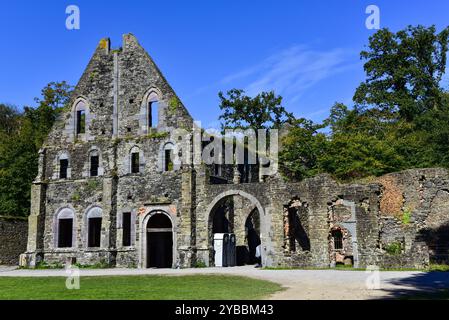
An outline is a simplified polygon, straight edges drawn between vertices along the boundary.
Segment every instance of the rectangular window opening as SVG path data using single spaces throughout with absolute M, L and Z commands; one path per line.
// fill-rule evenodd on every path
M 68 159 L 61 159 L 60 162 L 60 179 L 65 179 L 67 178 L 68 166 Z
M 58 248 L 68 248 L 72 247 L 72 241 L 73 223 L 73 219 L 60 219 L 58 222 Z
M 334 249 L 337 250 L 342 250 L 343 248 L 343 242 L 342 235 L 341 231 L 333 231 L 332 234 L 334 242 Z
M 101 230 L 102 218 L 89 218 L 88 221 L 88 247 L 100 247 L 101 239 Z
M 127 212 L 128 213 L 123 213 L 123 219 L 122 223 L 123 231 L 123 241 L 122 243 L 124 247 L 131 246 L 131 213 Z
M 99 160 L 99 156 L 91 156 L 90 176 L 93 177 L 94 177 L 98 176 Z
M 165 150 L 165 158 L 164 171 L 172 171 L 173 169 L 173 164 L 172 157 L 173 151 L 171 150 Z

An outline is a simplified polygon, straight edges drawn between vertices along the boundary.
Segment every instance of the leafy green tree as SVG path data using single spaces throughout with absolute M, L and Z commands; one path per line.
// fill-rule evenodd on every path
M 404 30 L 394 33 L 386 29 L 380 30 L 370 37 L 367 51 L 361 51 L 361 58 L 366 61 L 364 68 L 367 75 L 367 80 L 357 88 L 353 99 L 357 104 L 375 107 L 382 111 L 386 119 L 404 119 L 410 122 L 417 116 L 428 110 L 435 109 L 441 104 L 442 95 L 441 80 L 445 72 L 449 37 L 449 27 L 437 34 L 434 26 L 428 28 L 421 26 L 410 26 Z
M 280 169 L 283 175 L 290 180 L 301 180 L 305 178 L 310 177 L 318 173 L 322 172 L 319 161 L 326 149 L 327 140 L 325 134 L 319 131 L 325 126 L 316 124 L 309 120 L 302 118 L 294 121 L 289 128 L 288 133 L 281 140 L 281 149 L 279 155 L 279 163 Z
M 0 119 L 2 126 L 0 130 L 0 215 L 19 216 L 25 216 L 29 214 L 30 202 L 30 190 L 32 181 L 37 176 L 38 162 L 38 151 L 49 132 L 57 116 L 68 101 L 72 88 L 64 82 L 58 83 L 52 82 L 43 89 L 41 98 L 36 98 L 37 108 L 25 107 L 22 113 L 17 112 L 16 108 L 0 104 Z
M 219 91 L 220 104 L 220 108 L 223 112 L 219 119 L 223 121 L 222 128 L 245 129 L 251 128 L 255 130 L 260 129 L 280 128 L 285 123 L 292 120 L 294 118 L 292 114 L 286 111 L 282 104 L 282 97 L 275 95 L 274 91 L 268 92 L 262 92 L 253 98 L 246 95 L 244 91 L 239 89 L 232 89 L 225 94 Z

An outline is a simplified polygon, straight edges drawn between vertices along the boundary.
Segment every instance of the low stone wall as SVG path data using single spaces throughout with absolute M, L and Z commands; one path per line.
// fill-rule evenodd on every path
M 10 217 L 0 217 L 0 265 L 19 265 L 19 255 L 26 251 L 27 244 L 28 226 L 27 219 Z

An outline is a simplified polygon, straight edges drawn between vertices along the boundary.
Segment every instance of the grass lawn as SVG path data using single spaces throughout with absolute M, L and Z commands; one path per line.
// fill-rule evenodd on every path
M 91 277 L 80 277 L 80 290 L 68 290 L 65 285 L 66 278 L 60 277 L 0 277 L 0 300 L 112 300 L 116 299 L 131 300 L 225 300 L 260 299 L 278 291 L 282 290 L 281 286 L 271 282 L 243 277 L 214 275 L 194 275 L 190 276 L 113 276 Z

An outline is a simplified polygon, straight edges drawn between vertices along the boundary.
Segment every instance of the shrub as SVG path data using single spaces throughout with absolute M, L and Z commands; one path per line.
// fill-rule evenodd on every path
M 401 243 L 397 242 L 393 242 L 385 246 L 385 250 L 388 254 L 393 255 L 398 255 L 402 253 L 402 247 Z
M 205 262 L 201 260 L 197 260 L 195 263 L 194 267 L 197 268 L 206 268 L 207 266 Z

